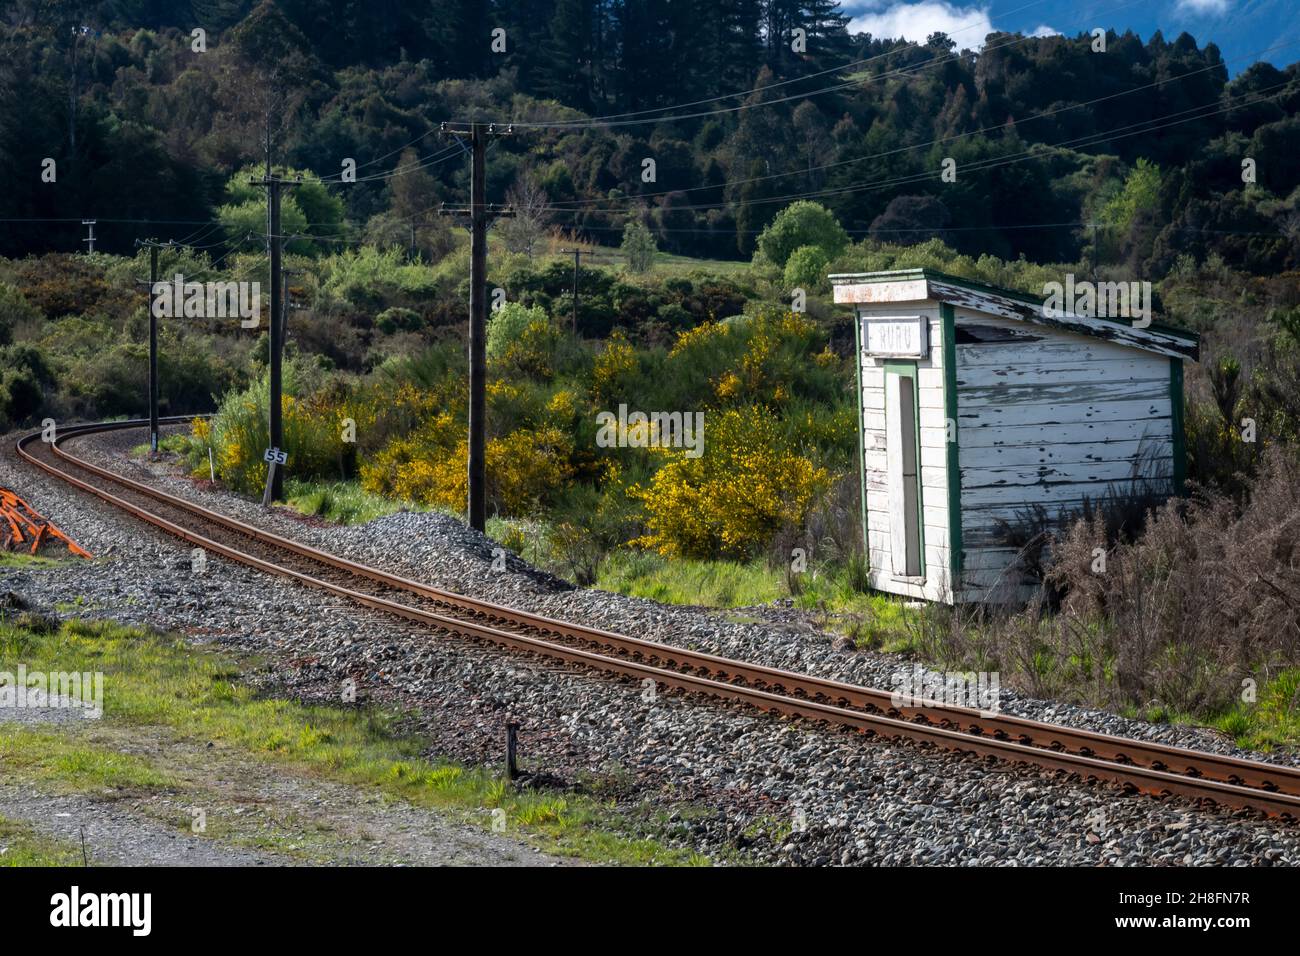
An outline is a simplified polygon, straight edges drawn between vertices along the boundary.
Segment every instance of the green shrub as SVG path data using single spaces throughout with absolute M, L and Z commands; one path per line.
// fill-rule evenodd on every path
M 423 325 L 423 320 L 419 313 L 411 309 L 402 307 L 390 307 L 379 314 L 376 319 L 376 327 L 387 335 L 399 331 L 418 331 Z
M 7 345 L 11 342 L 14 327 L 20 323 L 37 321 L 41 316 L 39 310 L 29 303 L 17 288 L 4 282 L 0 282 L 0 346 Z
M 0 346 L 0 424 L 7 428 L 34 420 L 45 404 L 46 391 L 54 391 L 55 375 L 44 353 L 38 348 L 28 345 Z
M 297 362 L 288 362 L 285 367 L 282 415 L 284 438 L 283 450 L 288 456 L 284 473 L 303 480 L 339 478 L 344 480 L 355 466 L 355 448 L 344 442 L 341 421 L 344 416 L 342 406 L 329 401 L 323 393 L 312 393 L 300 385 L 307 374 Z M 265 485 L 268 466 L 261 456 L 269 446 L 269 378 L 264 376 L 248 388 L 226 394 L 210 426 L 210 439 L 215 452 L 218 477 L 240 492 L 252 494 L 260 492 Z
M 640 274 L 648 273 L 653 267 L 657 251 L 656 243 L 651 233 L 639 219 L 629 219 L 625 226 L 621 246 L 621 250 L 626 258 L 626 267 L 629 272 Z
M 693 323 L 693 317 L 684 307 L 676 303 L 669 303 L 659 307 L 657 314 L 658 319 L 671 330 L 678 331 L 690 327 Z
M 849 245 L 849 238 L 832 213 L 820 204 L 806 200 L 799 200 L 782 210 L 760 235 L 757 242 L 758 250 L 764 260 L 783 269 L 795 250 L 803 246 L 814 246 L 823 250 L 829 260 L 839 255 Z
M 825 250 L 817 246 L 807 245 L 798 248 L 792 253 L 787 261 L 784 272 L 784 284 L 788 289 L 802 288 L 806 290 L 819 289 L 827 284 L 827 269 L 830 257 Z
M 518 302 L 506 302 L 501 308 L 492 312 L 488 324 L 486 346 L 487 357 L 491 360 L 498 360 L 504 358 L 511 345 L 523 338 L 525 331 L 534 323 L 548 324 L 548 318 L 544 310 L 536 306 L 525 306 Z

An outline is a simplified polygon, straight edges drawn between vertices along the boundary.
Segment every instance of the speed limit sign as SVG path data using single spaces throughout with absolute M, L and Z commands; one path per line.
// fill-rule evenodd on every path
M 273 447 L 264 451 L 263 458 L 268 464 L 267 480 L 262 504 L 264 508 L 269 507 L 277 466 L 283 466 L 287 461 L 287 453 Z

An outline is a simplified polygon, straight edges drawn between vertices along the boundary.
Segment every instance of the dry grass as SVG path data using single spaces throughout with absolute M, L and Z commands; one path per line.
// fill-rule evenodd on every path
M 1296 449 L 1273 448 L 1263 459 L 1248 496 L 1240 503 L 1230 496 L 1201 493 L 1186 501 L 1172 501 L 1155 510 L 1139 535 L 1116 537 L 1103 511 L 1077 521 L 1053 539 L 1043 599 L 1024 609 L 982 608 L 917 619 L 914 645 L 932 659 L 1001 671 L 1003 682 L 1038 696 L 1053 696 L 1111 709 L 1169 713 L 1209 720 L 1242 707 L 1244 690 L 1272 685 L 1282 673 L 1300 665 L 1300 501 L 1293 481 L 1300 458 Z

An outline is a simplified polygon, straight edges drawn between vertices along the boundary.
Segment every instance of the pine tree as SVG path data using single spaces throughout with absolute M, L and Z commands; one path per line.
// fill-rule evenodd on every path
M 543 64 L 539 71 L 539 95 L 555 99 L 567 105 L 589 112 L 592 104 L 592 82 L 595 69 L 596 52 L 593 31 L 596 20 L 595 8 L 598 4 L 592 0 L 556 0 L 555 9 L 550 21 L 548 35 L 543 44 Z

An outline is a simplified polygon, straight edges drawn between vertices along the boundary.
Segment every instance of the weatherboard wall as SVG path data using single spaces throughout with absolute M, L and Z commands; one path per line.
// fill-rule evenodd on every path
M 1174 485 L 1174 436 L 1170 357 L 1088 336 L 999 317 L 958 305 L 955 310 L 956 401 L 960 455 L 960 490 L 963 567 L 957 600 L 983 599 L 1022 591 L 1015 550 L 1006 544 L 1005 526 L 1017 523 L 1033 505 L 1041 505 L 1050 516 L 1081 507 L 1085 497 L 1095 502 L 1112 489 L 1123 491 L 1136 487 L 1166 496 Z

